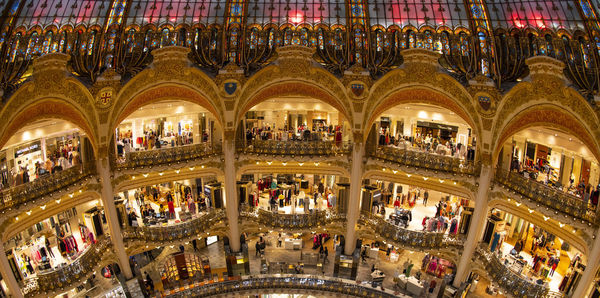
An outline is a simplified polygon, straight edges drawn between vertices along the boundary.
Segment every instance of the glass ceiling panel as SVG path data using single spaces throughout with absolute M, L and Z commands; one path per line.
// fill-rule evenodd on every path
M 249 16 L 247 22 L 249 24 L 258 24 L 262 25 L 270 23 L 280 25 L 288 23 L 296 25 L 303 23 L 314 25 L 322 23 L 330 25 L 336 24 L 346 25 L 346 15 L 345 2 L 341 0 L 326 1 L 320 0 L 288 0 L 284 1 L 266 0 L 250 0 L 248 4 L 248 12 Z
M 371 25 L 381 25 L 385 27 L 396 25 L 403 27 L 409 25 L 414 26 L 418 28 L 427 25 L 434 27 L 447 26 L 451 28 L 462 27 L 469 28 L 468 14 L 465 8 L 464 1 L 460 0 L 449 0 L 445 1 L 435 0 L 379 0 L 375 1 L 369 1 L 368 5 Z
M 111 5 L 111 1 L 79 0 L 48 0 L 40 1 L 28 0 L 16 20 L 16 27 L 22 26 L 28 29 L 38 25 L 44 28 L 51 25 L 54 25 L 60 28 L 66 25 L 71 25 L 74 27 L 80 25 L 90 26 L 96 24 L 104 26 L 108 11 Z
M 555 1 L 527 0 L 486 0 L 490 15 L 492 27 L 509 29 L 514 28 L 532 28 L 545 29 L 547 28 L 555 30 L 560 29 L 566 29 L 572 31 L 578 29 L 584 29 L 583 22 L 575 3 L 571 0 Z

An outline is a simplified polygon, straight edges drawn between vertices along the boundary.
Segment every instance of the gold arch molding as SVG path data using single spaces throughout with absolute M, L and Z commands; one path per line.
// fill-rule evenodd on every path
M 139 91 L 131 99 L 118 99 L 122 101 L 122 107 L 118 110 L 113 111 L 115 121 L 112 122 L 111 131 L 115 129 L 125 118 L 140 108 L 147 105 L 164 100 L 179 100 L 189 102 L 200 106 L 207 109 L 212 115 L 216 117 L 218 122 L 222 125 L 222 117 L 216 105 L 199 91 L 188 86 L 172 83 L 162 83 Z
M 559 129 L 569 134 L 583 142 L 596 158 L 596 160 L 600 160 L 600 150 L 594 137 L 593 133 L 590 132 L 580 118 L 563 108 L 554 105 L 546 104 L 542 104 L 525 108 L 509 120 L 507 124 L 501 129 L 493 152 L 494 164 L 499 157 L 500 151 L 506 141 L 512 136 L 520 131 L 533 127 L 547 127 Z
M 26 106 L 21 110 L 7 120 L 8 125 L 4 129 L 0 138 L 0 147 L 1 149 L 18 130 L 35 121 L 45 119 L 60 119 L 74 124 L 86 133 L 94 149 L 94 152 L 97 152 L 97 143 L 95 131 L 93 129 L 94 126 L 89 122 L 84 114 L 72 104 L 65 100 L 58 98 L 47 98 L 35 102 Z

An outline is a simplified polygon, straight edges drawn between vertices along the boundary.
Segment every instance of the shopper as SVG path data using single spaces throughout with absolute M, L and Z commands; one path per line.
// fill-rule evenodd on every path
M 328 249 L 329 248 L 325 247 L 323 253 L 323 264 L 330 262 L 328 260 Z
M 152 294 L 154 291 L 154 285 L 153 281 L 150 276 L 146 271 L 145 274 L 145 279 L 146 286 Z
M 426 206 L 427 206 L 427 203 L 429 194 L 427 190 L 425 190 L 423 197 L 423 205 Z

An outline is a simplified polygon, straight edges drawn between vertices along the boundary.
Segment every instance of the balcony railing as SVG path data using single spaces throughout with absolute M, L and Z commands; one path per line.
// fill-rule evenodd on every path
M 510 172 L 497 169 L 495 178 L 496 182 L 501 184 L 523 196 L 545 206 L 564 213 L 589 222 L 594 222 L 596 217 L 593 211 L 589 210 L 582 198 L 566 193 L 563 191 L 543 184 L 532 179 L 529 179 L 516 172 Z
M 59 290 L 75 284 L 85 278 L 87 274 L 93 271 L 100 263 L 100 261 L 105 253 L 110 249 L 111 242 L 109 237 L 100 237 L 96 243 L 87 248 L 77 260 L 70 264 L 49 272 L 41 273 L 37 274 L 35 282 L 37 283 L 37 287 L 27 288 L 30 290 L 25 294 L 28 296 L 33 296 L 48 292 L 49 291 Z
M 191 220 L 180 223 L 174 225 L 164 226 L 136 227 L 130 227 L 124 230 L 123 233 L 124 239 L 131 241 L 139 240 L 143 241 L 154 242 L 172 241 L 181 240 L 197 235 L 209 229 L 226 218 L 224 210 L 215 210 Z
M 221 147 L 218 145 L 213 145 L 204 143 L 189 145 L 142 151 L 136 151 L 128 153 L 125 158 L 118 161 L 118 167 L 125 168 L 131 168 L 149 166 L 167 164 L 175 162 L 181 162 L 210 156 L 216 154 L 221 153 Z
M 280 214 L 262 209 L 258 208 L 254 209 L 255 210 L 245 208 L 240 213 L 240 218 L 255 221 L 262 225 L 263 225 L 275 228 L 298 229 L 309 229 L 327 225 L 328 224 L 335 221 L 345 221 L 345 214 L 339 214 L 328 211 L 314 210 L 307 214 Z
M 476 163 L 458 158 L 431 153 L 423 151 L 409 150 L 401 149 L 388 146 L 378 146 L 375 152 L 371 153 L 371 156 L 385 161 L 393 162 L 408 166 L 412 166 L 432 170 L 452 173 L 472 175 L 478 175 L 480 171 L 480 166 Z
M 378 235 L 391 241 L 404 246 L 419 249 L 437 249 L 449 247 L 462 247 L 463 243 L 461 239 L 437 232 L 431 232 L 415 231 L 402 228 L 385 220 L 380 217 L 376 217 L 362 214 L 360 222 L 370 228 Z
M 507 267 L 503 265 L 502 261 L 484 247 L 478 247 L 476 251 L 476 257 L 482 261 L 485 268 L 491 276 L 491 280 L 498 284 L 502 288 L 513 296 L 516 297 L 546 297 L 550 290 L 542 285 L 539 285 L 512 271 Z M 558 294 L 553 292 L 554 295 Z
M 214 282 L 212 278 L 208 281 L 195 281 L 189 286 L 181 287 L 181 290 L 165 293 L 169 297 L 210 297 L 227 293 L 231 296 L 235 296 L 236 292 L 254 291 L 263 293 L 270 290 L 291 289 L 300 290 L 304 293 L 312 291 L 333 293 L 349 297 L 380 297 L 385 298 L 390 297 L 398 297 L 390 290 L 381 290 L 370 287 L 360 285 L 353 281 L 327 277 L 323 276 L 299 275 L 285 275 L 269 276 L 261 275 L 259 276 L 244 276 L 239 279 L 220 282 Z
M 65 170 L 57 172 L 53 174 L 45 175 L 30 182 L 6 189 L 2 193 L 2 199 L 0 202 L 0 210 L 5 210 L 9 208 L 18 207 L 23 204 L 31 201 L 80 182 L 95 172 L 95 168 L 91 162 L 90 166 L 86 166 L 85 170 L 80 166 L 74 166 Z
M 238 148 L 238 152 L 273 155 L 306 156 L 326 156 L 342 154 L 348 154 L 352 151 L 352 146 L 351 142 L 342 142 L 338 144 L 332 141 L 289 141 L 267 140 L 253 140 L 246 148 Z

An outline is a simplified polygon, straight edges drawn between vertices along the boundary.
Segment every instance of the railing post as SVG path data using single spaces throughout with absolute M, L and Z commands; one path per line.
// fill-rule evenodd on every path
M 473 213 L 473 217 L 469 227 L 467 239 L 464 245 L 453 284 L 455 287 L 459 286 L 466 276 L 471 265 L 471 258 L 474 254 L 475 250 L 485 228 L 485 221 L 487 216 L 488 206 L 488 199 L 487 197 L 493 175 L 493 170 L 491 165 L 483 165 L 479 179 L 479 186 L 476 194 L 475 209 Z
M 5 281 L 9 291 L 10 291 L 11 297 L 18 298 L 23 298 L 24 296 L 16 279 L 12 271 L 7 257 L 5 252 L 4 243 L 0 240 L 0 271 Z
M 240 236 L 238 218 L 239 214 L 238 207 L 238 201 L 236 187 L 235 151 L 235 130 L 229 130 L 225 132 L 223 144 L 224 167 L 225 181 L 224 180 L 225 186 L 226 212 L 227 216 L 229 229 L 229 243 L 230 247 L 233 252 L 240 252 L 241 250 Z
M 359 206 L 360 208 L 363 164 L 363 158 L 365 154 L 365 147 L 362 141 L 362 135 L 355 134 L 354 139 L 354 143 L 352 147 L 350 187 L 350 195 L 347 214 L 347 220 L 344 251 L 346 255 L 351 255 L 354 253 L 356 246 L 356 232 L 355 227 L 358 221 L 360 214 Z
M 131 279 L 133 276 L 129 264 L 129 260 L 124 245 L 122 232 L 119 224 L 117 212 L 114 201 L 114 195 L 108 158 L 104 158 L 102 159 L 98 159 L 97 164 L 97 170 L 100 180 L 102 189 L 101 192 L 101 197 L 110 232 L 114 250 L 118 258 L 119 265 L 123 273 L 127 280 Z

